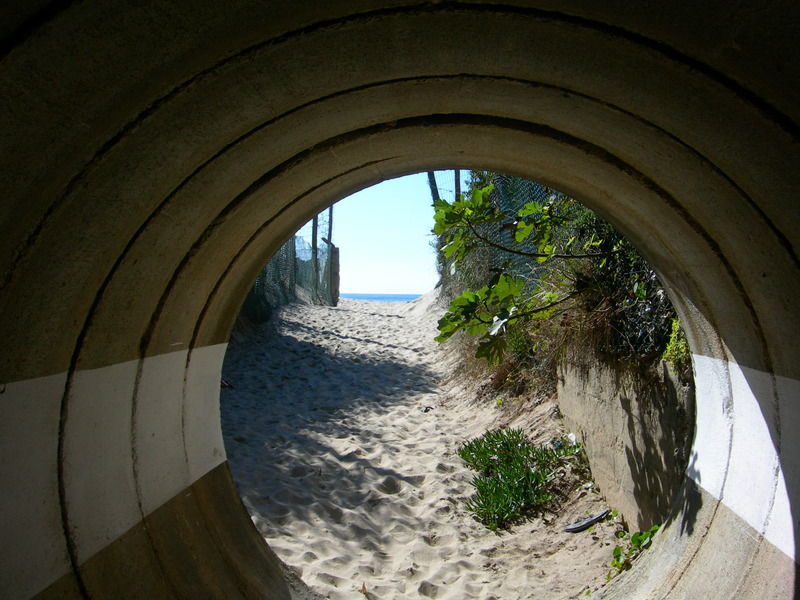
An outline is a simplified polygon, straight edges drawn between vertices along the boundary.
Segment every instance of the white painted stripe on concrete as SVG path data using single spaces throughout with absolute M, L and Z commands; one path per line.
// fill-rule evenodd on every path
M 796 545 L 796 540 L 800 530 L 800 524 L 793 522 L 790 501 L 783 470 L 780 470 L 778 478 L 775 499 L 769 521 L 764 532 L 764 537 L 788 556 L 797 562 Z
M 69 571 L 70 565 L 63 534 L 57 484 L 58 436 L 61 403 L 67 374 L 61 374 L 5 384 L 0 399 L 2 414 L 0 421 L 0 480 L 2 487 L 0 498 L 0 589 L 7 598 L 28 598 L 38 593 Z
M 696 393 L 696 414 L 695 437 L 687 473 L 692 479 L 718 500 L 721 496 L 729 457 L 729 450 L 733 424 L 732 405 L 727 362 L 694 354 L 693 359 Z
M 178 494 L 192 483 L 184 451 L 183 430 L 183 394 L 185 370 L 188 350 L 181 350 L 176 352 L 145 358 L 142 364 L 135 411 L 135 466 L 143 512 L 149 514 Z
M 226 456 L 220 421 L 220 384 L 223 361 L 228 344 L 220 344 L 193 349 L 190 355 L 187 376 L 184 403 L 184 439 L 188 461 L 190 480 L 196 481 L 226 460 Z
M 135 410 L 135 432 L 136 472 L 143 512 L 148 515 L 223 462 L 225 458 L 219 415 L 220 376 L 227 343 L 192 350 L 191 354 L 186 350 L 145 358 L 142 364 Z M 191 361 L 187 370 L 187 357 Z
M 0 546 L 0 589 L 14 597 L 27 598 L 36 595 L 71 570 L 65 543 L 58 491 L 58 444 L 60 408 L 68 374 L 61 374 L 6 384 L 0 398 L 4 418 L 0 419 L 0 479 L 3 488 L 0 497 Z M 84 562 L 134 527 L 142 518 L 134 479 L 131 416 L 131 402 L 139 363 L 138 359 L 97 369 L 81 370 L 73 376 L 64 441 L 64 483 L 71 529 L 79 562 Z M 195 349 L 186 373 L 187 350 L 145 358 L 137 398 L 135 435 L 136 440 L 138 476 L 146 515 L 152 512 L 226 460 L 219 418 L 219 380 L 227 343 Z
M 140 521 L 142 517 L 136 497 L 131 444 L 131 399 L 139 361 L 129 361 L 107 367 L 76 372 L 70 390 L 69 414 L 65 429 L 65 486 L 71 530 L 76 546 L 79 563 L 84 561 L 109 544 Z
M 796 561 L 795 543 L 796 527 L 793 522 L 786 486 L 786 472 L 798 476 L 784 444 L 780 457 L 776 449 L 776 404 L 781 406 L 780 419 L 785 430 L 787 423 L 798 423 L 797 382 L 752 369 L 744 369 L 732 362 L 695 355 L 694 360 L 697 389 L 697 425 L 695 443 L 687 474 L 710 494 L 719 500 L 786 555 Z M 781 385 L 775 385 L 778 379 L 784 379 Z
M 730 466 L 722 498 L 723 503 L 759 532 L 764 533 L 773 508 L 773 503 L 778 483 L 777 477 L 780 472 L 779 459 L 771 431 L 775 422 L 775 392 L 771 375 L 749 369 L 749 376 L 745 377 L 742 368 L 732 362 L 729 366 L 731 377 L 731 385 L 733 397 L 734 427 Z

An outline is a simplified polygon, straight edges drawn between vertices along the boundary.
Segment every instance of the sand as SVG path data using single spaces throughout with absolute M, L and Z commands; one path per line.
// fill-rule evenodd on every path
M 227 452 L 235 482 L 255 525 L 280 558 L 323 599 L 411 599 L 418 598 L 503 600 L 571 598 L 595 589 L 604 582 L 618 524 L 608 520 L 579 535 L 562 532 L 565 525 L 606 508 L 602 496 L 591 489 L 578 488 L 557 513 L 538 517 L 498 535 L 478 523 L 464 510 L 464 502 L 472 493 L 472 473 L 455 453 L 460 444 L 517 415 L 514 425 L 523 427 L 541 442 L 562 434 L 553 404 L 538 401 L 512 411 L 477 396 L 460 375 L 452 355 L 433 341 L 438 310 L 431 295 L 407 304 L 342 299 L 337 308 L 294 304 L 281 310 L 269 323 L 233 338 L 225 361 L 224 376 L 234 387 L 222 391 L 222 420 Z M 315 596 L 298 588 L 296 598 Z

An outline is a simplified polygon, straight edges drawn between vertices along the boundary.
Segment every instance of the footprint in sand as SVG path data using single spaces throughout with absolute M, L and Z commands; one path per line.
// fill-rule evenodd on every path
M 413 475 L 415 476 L 404 477 L 404 481 L 415 487 L 418 487 L 424 483 L 426 479 L 426 475 Z
M 311 469 L 303 465 L 296 465 L 290 470 L 289 475 L 295 478 L 299 478 L 304 476 L 311 472 Z
M 439 588 L 438 586 L 426 580 L 426 581 L 421 582 L 418 588 L 418 593 L 425 597 L 431 598 L 435 598 L 438 596 Z
M 401 485 L 398 480 L 388 475 L 377 487 L 378 490 L 386 494 L 397 494 L 401 489 Z

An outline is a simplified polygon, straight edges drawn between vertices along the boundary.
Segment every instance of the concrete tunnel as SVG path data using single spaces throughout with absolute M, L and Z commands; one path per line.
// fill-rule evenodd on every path
M 307 217 L 348 194 L 387 178 L 431 168 L 488 168 L 538 179 L 579 198 L 617 225 L 656 266 L 688 330 L 697 385 L 697 429 L 683 488 L 653 550 L 603 591 L 606 598 L 794 598 L 797 593 L 796 543 L 800 529 L 800 262 L 798 256 L 800 165 L 800 63 L 797 59 L 800 5 L 789 1 L 647 3 L 537 0 L 409 2 L 400 0 L 126 1 L 68 2 L 40 0 L 2 7 L 2 226 L 0 482 L 0 595 L 6 598 L 290 598 L 274 557 L 251 523 L 230 478 L 219 426 L 219 377 L 229 331 L 250 283 L 266 259 Z

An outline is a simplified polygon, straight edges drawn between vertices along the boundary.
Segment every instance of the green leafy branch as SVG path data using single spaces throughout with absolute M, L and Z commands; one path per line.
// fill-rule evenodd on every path
M 502 212 L 491 200 L 493 185 L 473 186 L 468 196 L 461 196 L 451 203 L 441 199 L 434 199 L 435 221 L 433 232 L 442 239 L 441 252 L 456 266 L 478 247 L 489 247 L 502 252 L 534 259 L 540 264 L 555 259 L 596 259 L 619 252 L 618 246 L 604 252 L 599 248 L 604 242 L 594 234 L 583 242 L 583 252 L 570 252 L 576 241 L 576 235 L 564 240 L 563 232 L 570 222 L 569 202 L 561 195 L 551 195 L 547 202 L 534 201 L 526 203 L 513 216 Z M 535 290 L 531 293 L 529 282 L 495 268 L 495 275 L 487 285 L 475 291 L 466 291 L 452 301 L 448 310 L 439 321 L 438 342 L 443 342 L 459 331 L 481 338 L 475 355 L 494 364 L 502 361 L 508 344 L 503 334 L 510 322 L 547 318 L 578 294 L 577 290 L 563 294 L 544 290 L 542 284 L 552 273 L 539 273 Z M 514 247 L 510 247 L 495 241 L 504 230 L 513 232 Z
M 547 293 L 528 300 L 523 299 L 522 290 L 526 282 L 503 273 L 498 276 L 495 282 L 476 291 L 466 291 L 452 301 L 448 310 L 438 322 L 439 335 L 434 339 L 438 342 L 443 342 L 459 331 L 465 331 L 468 335 L 481 336 L 475 357 L 484 358 L 491 364 L 499 363 L 503 357 L 508 343 L 503 335 L 508 324 L 514 321 L 550 317 L 555 309 L 578 294 L 572 293 L 557 298 L 554 293 Z
M 445 256 L 452 259 L 457 263 L 464 259 L 471 251 L 480 246 L 489 247 L 511 254 L 536 259 L 540 264 L 552 259 L 592 259 L 617 253 L 619 248 L 604 252 L 597 249 L 604 242 L 594 235 L 583 244 L 583 252 L 568 252 L 577 239 L 574 235 L 565 241 L 559 242 L 554 234 L 558 228 L 563 228 L 570 220 L 569 211 L 565 210 L 566 200 L 562 197 L 553 195 L 548 202 L 531 201 L 527 203 L 513 215 L 508 215 L 495 206 L 491 200 L 492 184 L 484 187 L 473 187 L 469 196 L 461 196 L 452 203 L 439 199 L 434 201 L 435 212 L 433 233 L 446 238 L 442 250 Z M 520 246 L 510 246 L 493 241 L 491 233 L 496 235 L 501 230 L 513 231 L 514 242 Z M 524 249 L 524 245 L 533 246 L 535 250 Z

